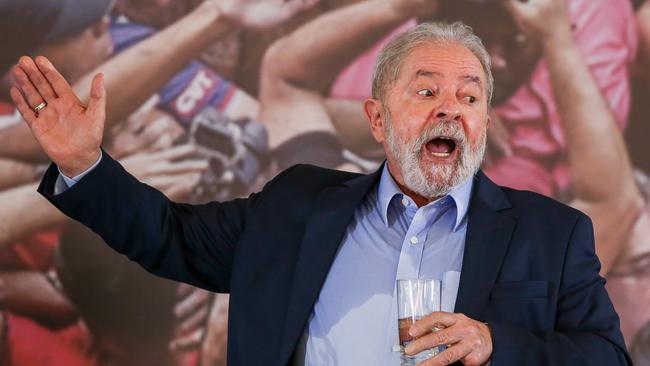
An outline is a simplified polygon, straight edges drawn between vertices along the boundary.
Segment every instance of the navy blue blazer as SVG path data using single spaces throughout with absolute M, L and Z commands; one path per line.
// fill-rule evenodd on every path
M 292 167 L 271 180 L 262 191 L 244 199 L 195 205 L 173 203 L 158 191 L 136 180 L 105 152 L 101 163 L 72 188 L 56 196 L 52 194 L 59 170 L 51 165 L 37 190 L 63 212 L 96 232 L 112 247 L 154 274 L 214 291 L 230 293 L 228 365 L 288 365 L 355 209 L 369 190 L 378 182 L 380 174 L 362 175 L 303 165 Z M 469 211 L 467 234 L 459 290 L 455 310 L 472 318 L 489 322 L 493 338 L 492 366 L 521 365 L 534 366 L 571 365 L 631 365 L 619 327 L 619 320 L 599 275 L 600 264 L 595 254 L 592 223 L 585 214 L 550 199 L 533 193 L 498 187 L 480 171 L 476 176 Z

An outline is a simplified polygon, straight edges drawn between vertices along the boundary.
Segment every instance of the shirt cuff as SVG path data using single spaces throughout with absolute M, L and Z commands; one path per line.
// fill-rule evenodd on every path
M 59 175 L 55 183 L 54 195 L 61 193 L 75 185 L 78 182 L 86 175 L 90 172 L 99 164 L 101 160 L 103 155 L 100 148 L 100 155 L 96 162 L 91 166 L 87 169 L 81 173 L 73 177 L 68 177 L 59 170 Z

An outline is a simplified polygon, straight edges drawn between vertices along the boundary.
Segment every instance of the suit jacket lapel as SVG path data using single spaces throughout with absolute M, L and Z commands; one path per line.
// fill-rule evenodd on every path
M 465 314 L 472 318 L 479 320 L 483 319 L 491 287 L 497 279 L 513 231 L 516 224 L 515 219 L 500 212 L 512 208 L 502 189 L 487 178 L 483 173 L 479 172 L 476 176 L 476 180 L 468 214 L 468 224 L 462 268 L 458 294 L 454 311 Z
M 281 352 L 281 365 L 287 364 L 302 334 L 307 321 L 339 247 L 344 234 L 353 216 L 354 211 L 368 192 L 380 178 L 382 167 L 376 173 L 352 179 L 341 186 L 327 188 L 317 198 L 311 216 L 306 226 L 296 267 L 293 286 L 290 297 L 284 332 L 283 346 Z

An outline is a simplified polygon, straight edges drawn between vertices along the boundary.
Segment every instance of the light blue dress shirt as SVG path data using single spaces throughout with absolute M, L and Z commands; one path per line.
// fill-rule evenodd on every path
M 100 153 L 99 157 L 95 163 L 83 172 L 73 177 L 68 177 L 62 173 L 59 168 L 59 175 L 56 180 L 54 190 L 54 194 L 58 194 L 63 192 L 67 189 L 73 186 L 81 179 L 96 167 L 100 162 L 102 158 L 103 154 L 100 149 Z
M 395 287 L 396 279 L 438 279 L 443 281 L 441 309 L 453 313 L 459 283 L 467 225 L 467 213 L 473 182 L 471 178 L 446 196 L 419 208 L 414 201 L 400 190 L 385 165 L 379 183 L 364 199 L 362 205 L 356 209 L 353 220 L 348 227 L 310 318 L 302 343 L 304 350 L 304 366 L 335 365 L 376 365 L 399 366 L 399 353 L 394 351 L 394 346 L 398 344 L 396 292 Z M 303 364 L 300 359 L 295 364 Z
M 384 165 L 379 184 L 369 192 L 355 212 L 354 218 L 348 227 L 310 318 L 295 361 L 296 365 L 314 366 L 331 365 L 372 365 L 399 366 L 400 354 L 394 351 L 398 341 L 397 321 L 396 280 L 418 278 L 443 280 L 441 310 L 453 313 L 460 278 L 467 225 L 467 214 L 473 182 L 472 178 L 445 196 L 420 208 L 401 191 Z M 61 193 L 76 183 L 99 163 L 101 156 L 96 163 L 80 175 L 70 178 L 61 173 L 56 181 L 55 194 Z

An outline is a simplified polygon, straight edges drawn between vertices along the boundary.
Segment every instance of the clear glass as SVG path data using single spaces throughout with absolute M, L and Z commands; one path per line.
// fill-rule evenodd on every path
M 441 281 L 429 279 L 402 279 L 397 281 L 398 321 L 399 336 L 401 359 L 401 366 L 412 366 L 436 355 L 442 350 L 442 347 L 435 347 L 413 356 L 409 356 L 404 353 L 404 348 L 414 339 L 407 333 L 414 322 L 433 312 L 441 311 Z

